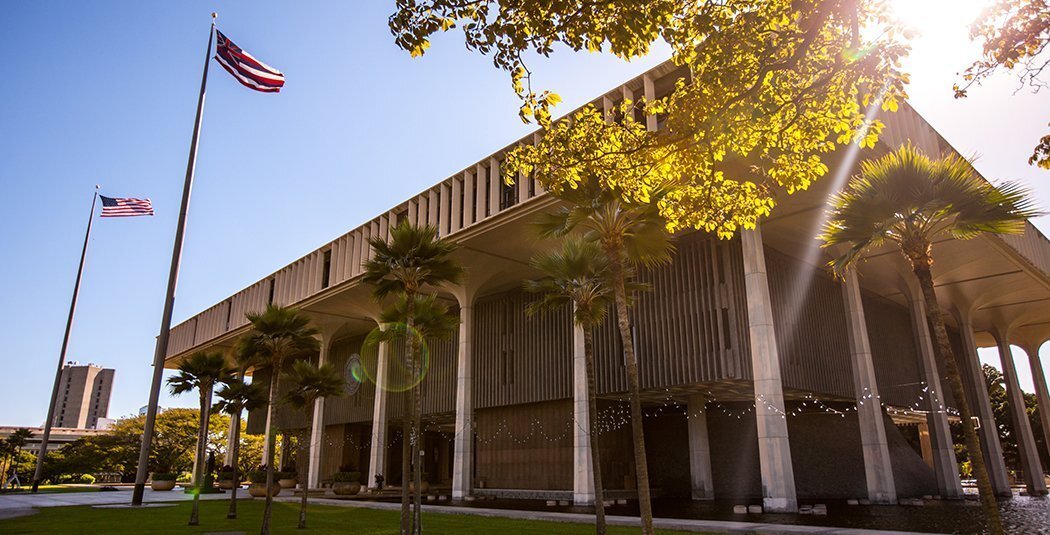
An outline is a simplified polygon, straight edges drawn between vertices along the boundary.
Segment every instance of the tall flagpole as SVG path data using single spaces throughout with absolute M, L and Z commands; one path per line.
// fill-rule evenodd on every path
M 212 22 L 209 35 L 193 133 L 190 148 L 178 223 L 175 236 L 167 289 L 160 330 L 157 341 L 153 364 L 153 374 L 147 411 L 141 443 L 136 480 L 133 494 L 132 505 L 142 505 L 145 484 L 148 474 L 148 463 L 157 412 L 165 359 L 167 354 L 170 329 L 185 229 L 193 178 L 205 97 L 208 72 L 217 13 L 212 13 Z
M 65 361 L 83 274 L 87 250 L 90 237 L 96 203 L 100 186 L 96 185 L 88 221 L 79 267 L 77 273 L 63 340 L 60 351 L 47 417 L 44 428 L 32 483 L 32 492 L 36 493 L 42 476 L 43 462 L 46 455 L 60 386 L 61 377 Z

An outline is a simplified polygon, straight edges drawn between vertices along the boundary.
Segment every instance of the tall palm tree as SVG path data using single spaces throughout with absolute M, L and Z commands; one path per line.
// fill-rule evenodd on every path
M 928 322 L 935 340 L 934 349 L 937 357 L 944 363 L 952 392 L 957 404 L 985 515 L 992 533 L 1003 533 L 996 501 L 981 451 L 980 442 L 971 418 L 972 413 L 945 326 L 944 314 L 937 299 L 932 273 L 934 239 L 943 236 L 967 240 L 983 233 L 1020 233 L 1025 230 L 1025 219 L 1039 215 L 1025 189 L 1015 184 L 995 187 L 976 174 L 970 162 L 954 154 L 933 160 L 912 145 L 906 145 L 876 160 L 863 162 L 858 176 L 830 200 L 829 219 L 821 237 L 826 247 L 842 244 L 847 249 L 828 264 L 839 277 L 856 265 L 866 253 L 888 244 L 897 247 L 908 261 L 923 294 Z
M 669 191 L 661 187 L 654 190 L 647 202 L 629 201 L 629 196 L 601 186 L 595 179 L 584 179 L 574 188 L 564 188 L 557 193 L 558 198 L 569 203 L 556 210 L 542 215 L 536 226 L 542 237 L 559 238 L 577 232 L 581 233 L 584 240 L 597 244 L 607 258 L 609 283 L 612 289 L 618 329 L 625 359 L 630 400 L 631 425 L 642 531 L 646 535 L 653 535 L 652 513 L 640 394 L 640 381 L 629 316 L 630 293 L 629 284 L 633 269 L 639 266 L 654 267 L 669 262 L 674 249 L 664 219 L 659 212 L 659 202 Z
M 285 376 L 289 389 L 282 397 L 283 403 L 293 409 L 303 411 L 307 422 L 305 433 L 305 440 L 299 441 L 309 451 L 312 431 L 312 411 L 316 400 L 341 395 L 345 392 L 346 383 L 340 371 L 330 364 L 324 364 L 318 367 L 307 361 L 299 360 L 293 363 L 292 368 Z M 306 528 L 306 510 L 308 499 L 308 482 L 303 482 L 302 487 L 302 496 L 298 527 L 300 529 Z
M 369 244 L 373 250 L 373 257 L 364 263 L 364 281 L 374 286 L 373 295 L 378 301 L 392 295 L 405 296 L 405 330 L 410 333 L 414 330 L 416 296 L 424 292 L 426 288 L 459 282 L 464 270 L 450 257 L 458 245 L 444 238 L 439 238 L 437 229 L 430 225 L 419 227 L 406 221 L 391 229 L 389 241 L 380 236 L 370 237 Z M 409 509 L 410 497 L 407 483 L 402 482 L 401 534 L 421 533 L 421 475 L 419 456 L 421 437 L 418 433 L 421 414 L 420 384 L 418 380 L 412 388 L 411 418 L 405 417 L 402 463 L 403 479 L 407 477 L 413 463 L 417 468 L 414 475 L 415 491 L 415 516 L 411 519 Z M 406 361 L 413 376 L 417 378 L 420 371 L 413 344 L 406 345 Z
M 279 378 L 285 362 L 318 351 L 319 343 L 316 337 L 319 331 L 310 325 L 310 319 L 296 308 L 286 307 L 270 304 L 263 313 L 250 313 L 246 315 L 253 328 L 244 339 L 242 353 L 253 368 L 268 367 L 271 373 L 267 406 L 267 427 L 265 434 L 267 456 L 265 460 L 266 468 L 266 494 L 261 531 L 261 535 L 269 535 L 272 510 L 272 496 L 269 491 L 274 483 L 274 434 L 270 424 L 274 421 L 275 404 L 279 397 Z
M 8 437 L 0 441 L 0 458 L 2 458 L 2 463 L 3 469 L 1 474 L 0 472 L 0 488 L 6 488 L 8 483 L 12 458 L 15 454 L 16 448 L 10 439 L 12 437 Z
M 198 391 L 200 403 L 200 419 L 194 467 L 193 500 L 189 525 L 199 525 L 199 496 L 201 488 L 201 480 L 204 475 L 204 460 L 209 428 L 209 421 L 212 395 L 216 384 L 232 379 L 231 370 L 222 352 L 196 352 L 179 364 L 177 374 L 167 379 L 171 394 L 178 395 L 196 390 Z
M 538 313 L 560 309 L 567 305 L 573 306 L 573 322 L 583 330 L 585 366 L 587 389 L 591 463 L 595 498 L 596 530 L 597 535 L 605 535 L 607 531 L 604 504 L 604 493 L 599 448 L 596 440 L 598 432 L 593 334 L 594 327 L 603 321 L 609 308 L 615 302 L 609 275 L 609 264 L 605 254 L 595 242 L 571 238 L 564 241 L 559 249 L 538 254 L 531 260 L 531 266 L 543 274 L 542 278 L 524 282 L 524 289 L 529 292 L 540 294 L 542 298 L 529 304 L 525 312 L 531 316 Z
M 247 383 L 243 381 L 244 369 L 240 369 L 234 378 L 224 383 L 217 393 L 220 399 L 213 409 L 230 415 L 233 435 L 230 439 L 231 445 L 231 456 L 233 472 L 233 485 L 227 519 L 237 519 L 237 510 L 236 505 L 237 493 L 240 483 L 238 466 L 239 462 L 240 430 L 242 412 L 246 409 L 250 411 L 265 405 L 267 401 L 267 389 L 262 383 Z

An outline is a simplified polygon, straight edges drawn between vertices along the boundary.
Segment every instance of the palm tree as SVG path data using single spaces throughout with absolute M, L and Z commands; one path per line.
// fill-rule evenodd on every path
M 0 488 L 6 488 L 10 474 L 10 469 L 12 458 L 15 454 L 16 449 L 10 440 L 11 436 L 0 441 L 0 458 L 2 458 L 2 463 L 3 469 L 1 474 L 0 472 Z
M 526 311 L 529 316 L 542 312 L 556 310 L 568 305 L 573 306 L 573 322 L 583 330 L 585 366 L 587 388 L 591 462 L 595 497 L 596 531 L 597 535 L 604 535 L 607 531 L 604 506 L 604 494 L 599 449 L 596 439 L 598 432 L 593 334 L 594 327 L 603 321 L 614 298 L 609 276 L 609 264 L 604 252 L 594 242 L 571 238 L 562 243 L 561 249 L 540 253 L 531 260 L 531 266 L 543 274 L 543 278 L 526 281 L 524 287 L 527 292 L 540 294 L 542 298 L 529 304 Z
M 3 484 L 6 485 L 8 475 L 11 465 L 17 466 L 18 461 L 22 449 L 35 434 L 27 428 L 18 428 L 8 437 L 4 441 L 6 446 L 4 460 L 4 470 L 2 474 Z
M 204 469 L 204 460 L 208 434 L 211 401 L 214 388 L 218 383 L 230 380 L 231 372 L 224 355 L 219 352 L 196 352 L 179 364 L 177 374 L 167 379 L 171 394 L 178 395 L 195 390 L 199 392 L 200 406 L 200 418 L 194 467 L 193 500 L 189 525 L 199 525 L 199 497 Z
M 267 392 L 264 385 L 260 383 L 247 383 L 243 381 L 244 369 L 240 369 L 234 378 L 224 383 L 217 393 L 220 399 L 213 409 L 231 415 L 233 435 L 230 439 L 232 446 L 231 454 L 233 473 L 233 485 L 227 519 L 237 519 L 236 499 L 240 482 L 238 469 L 239 463 L 240 421 L 242 412 L 246 410 L 253 410 L 266 404 L 267 398 Z
M 972 414 L 945 326 L 944 314 L 937 299 L 932 273 L 934 239 L 944 235 L 959 239 L 969 239 L 986 232 L 1003 234 L 1024 232 L 1026 219 L 1038 215 L 1026 190 L 1014 183 L 995 187 L 976 174 L 970 162 L 953 154 L 934 161 L 913 146 L 906 145 L 876 160 L 863 162 L 858 176 L 830 200 L 829 219 L 821 237 L 825 247 L 843 244 L 846 250 L 828 264 L 841 277 L 869 252 L 888 244 L 898 248 L 909 263 L 923 294 L 928 322 L 933 332 L 935 355 L 944 363 L 952 392 L 957 404 L 985 515 L 992 533 L 1003 533 L 996 501 L 981 451 L 980 442 L 971 418 Z
M 406 221 L 391 229 L 389 242 L 379 235 L 369 238 L 369 244 L 373 250 L 373 257 L 364 264 L 364 281 L 374 286 L 373 295 L 378 301 L 392 295 L 405 296 L 405 330 L 410 333 L 414 330 L 416 296 L 423 292 L 425 288 L 458 282 L 462 276 L 463 269 L 449 256 L 458 248 L 456 244 L 444 238 L 439 238 L 437 229 L 428 225 L 420 228 Z M 410 519 L 409 509 L 410 497 L 407 483 L 402 484 L 401 534 L 421 533 L 421 476 L 419 453 L 421 437 L 418 433 L 421 416 L 421 398 L 418 382 L 412 388 L 412 418 L 405 418 L 402 454 L 402 467 L 403 479 L 407 477 L 413 463 L 417 468 L 414 475 L 415 489 L 415 517 Z M 406 361 L 413 377 L 418 377 L 419 369 L 413 343 L 406 345 Z
M 333 366 L 329 364 L 324 364 L 318 367 L 307 361 L 300 360 L 294 362 L 291 369 L 285 376 L 289 389 L 282 397 L 282 402 L 294 410 L 302 410 L 308 423 L 305 432 L 305 439 L 299 443 L 305 445 L 305 449 L 309 450 L 312 430 L 312 410 L 316 400 L 341 395 L 345 392 L 345 381 L 340 372 Z M 298 526 L 299 530 L 306 528 L 306 510 L 308 498 L 308 482 L 302 484 L 302 498 Z
M 267 403 L 267 427 L 265 434 L 267 456 L 265 460 L 266 470 L 266 494 L 261 531 L 261 535 L 269 535 L 272 510 L 272 496 L 270 490 L 274 483 L 274 435 L 270 425 L 274 418 L 275 403 L 279 398 L 279 375 L 286 361 L 315 352 L 320 347 L 316 335 L 320 332 L 310 325 L 310 319 L 297 309 L 270 304 L 263 313 L 250 313 L 246 315 L 253 328 L 244 339 L 242 353 L 247 359 L 247 363 L 256 368 L 263 366 L 269 367 L 271 375 Z
M 669 191 L 663 188 L 655 188 L 647 202 L 628 200 L 630 196 L 601 186 L 596 180 L 583 180 L 574 188 L 564 188 L 557 193 L 558 198 L 569 203 L 552 212 L 543 214 L 536 225 L 542 237 L 559 238 L 580 231 L 584 240 L 597 244 L 606 257 L 609 281 L 612 289 L 619 333 L 625 359 L 630 399 L 631 425 L 642 532 L 646 535 L 653 535 L 652 514 L 641 405 L 639 373 L 628 311 L 631 293 L 628 283 L 636 266 L 654 267 L 669 262 L 674 249 L 664 219 L 659 212 L 659 202 Z

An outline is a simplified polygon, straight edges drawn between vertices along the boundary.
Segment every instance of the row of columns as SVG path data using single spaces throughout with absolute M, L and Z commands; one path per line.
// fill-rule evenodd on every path
M 771 512 L 795 512 L 798 508 L 774 322 L 760 228 L 741 233 L 741 240 L 754 387 L 757 434 L 764 508 Z M 868 497 L 872 503 L 896 503 L 897 495 L 859 284 L 856 274 L 847 275 L 842 286 Z M 922 298 L 913 286 L 909 294 L 911 318 L 919 352 L 922 377 L 928 387 L 926 398 L 928 412 L 921 439 L 929 442 L 928 460 L 933 466 L 940 495 L 957 499 L 962 493 L 940 378 Z M 473 428 L 472 362 L 473 295 L 459 294 L 461 316 L 456 379 L 456 418 L 452 498 L 460 500 L 473 494 Z M 1008 495 L 1010 491 L 994 418 L 978 360 L 970 317 L 957 313 L 963 344 L 963 372 L 970 388 L 980 429 L 985 459 L 997 494 Z M 594 503 L 590 458 L 587 392 L 584 362 L 582 331 L 576 326 L 573 337 L 574 503 Z M 997 336 L 1028 489 L 1032 493 L 1046 492 L 1034 437 L 1026 416 L 1007 336 Z M 692 394 L 688 401 L 688 440 L 693 499 L 712 499 L 714 495 L 704 396 Z M 387 445 L 387 399 L 379 390 L 375 401 L 368 482 L 370 486 L 385 465 Z M 309 485 L 314 488 L 320 484 L 320 453 L 324 428 L 324 400 L 316 401 L 309 459 Z M 1050 402 L 1036 348 L 1027 348 L 1045 428 L 1050 434 Z M 377 383 L 384 382 L 387 355 L 385 345 L 380 348 Z M 320 363 L 327 361 L 327 341 L 322 344 Z

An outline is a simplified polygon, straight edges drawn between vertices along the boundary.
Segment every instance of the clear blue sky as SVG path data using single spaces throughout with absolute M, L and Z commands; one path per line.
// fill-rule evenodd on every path
M 465 52 L 458 35 L 438 39 L 425 58 L 413 60 L 393 45 L 385 23 L 393 2 L 176 2 L 161 2 L 9 3 L 0 24 L 0 64 L 6 80 L 0 87 L 0 175 L 7 203 L 0 213 L 0 290 L 4 305 L 0 310 L 1 425 L 39 425 L 44 419 L 92 189 L 97 182 L 108 196 L 151 197 L 157 217 L 96 220 L 69 358 L 117 368 L 110 416 L 133 414 L 146 401 L 153 353 L 211 10 L 219 12 L 219 27 L 235 42 L 285 73 L 288 85 L 278 96 L 245 90 L 213 63 L 175 317 L 177 322 L 209 306 L 529 131 L 516 117 L 517 103 L 506 78 L 488 59 Z M 1030 147 L 1045 128 L 1050 94 L 1012 96 L 1009 80 L 991 84 L 963 103 L 951 99 L 952 74 L 964 65 L 965 28 L 958 27 L 938 38 L 961 57 L 953 63 L 920 64 L 914 78 L 913 103 L 960 151 L 983 155 L 978 167 L 990 178 L 1018 178 L 1034 184 L 1045 207 L 1050 205 L 1045 173 L 1024 165 Z M 563 94 L 566 111 L 667 58 L 662 47 L 657 54 L 628 64 L 600 54 L 562 54 L 538 65 L 538 82 Z M 162 405 L 194 406 L 191 397 L 173 400 L 164 395 Z

